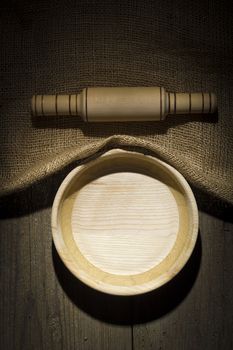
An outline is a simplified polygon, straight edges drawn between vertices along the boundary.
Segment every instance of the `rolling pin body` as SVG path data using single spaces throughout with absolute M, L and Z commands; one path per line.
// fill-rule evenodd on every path
M 164 88 L 156 87 L 93 87 L 85 88 L 80 94 L 58 95 L 33 95 L 31 102 L 31 106 L 32 114 L 36 116 L 46 116 L 67 115 L 69 116 L 80 115 L 85 122 L 102 122 L 125 121 L 141 121 L 152 120 L 156 121 L 163 120 L 169 114 L 214 113 L 217 108 L 217 102 L 215 93 L 178 93 L 166 92 Z

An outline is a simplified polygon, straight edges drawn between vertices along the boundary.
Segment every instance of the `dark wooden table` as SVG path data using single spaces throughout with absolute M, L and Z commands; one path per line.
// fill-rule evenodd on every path
M 164 349 L 169 350 L 194 349 L 229 350 L 233 348 L 233 224 L 200 211 L 200 229 L 198 241 L 194 253 L 185 268 L 172 282 L 156 291 L 142 296 L 122 298 L 99 293 L 83 285 L 68 272 L 59 258 L 52 244 L 50 224 L 51 205 L 56 191 L 65 174 L 56 177 L 52 177 L 5 201 L 1 205 L 0 248 L 0 316 L 1 320 L 0 339 L 0 349 L 28 349 L 32 350 L 41 349 L 52 350 L 91 349 L 95 350 L 114 349 Z M 203 207 L 199 200 L 198 205 Z

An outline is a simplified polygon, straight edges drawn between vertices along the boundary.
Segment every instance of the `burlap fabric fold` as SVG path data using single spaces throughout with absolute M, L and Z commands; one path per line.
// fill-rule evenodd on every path
M 232 41 L 233 35 L 231 9 L 226 0 L 214 5 L 209 2 L 180 1 L 63 1 L 17 1 L 2 1 L 1 6 L 1 85 L 0 110 L 1 184 L 0 195 L 5 195 L 24 188 L 41 179 L 52 174 L 73 161 L 80 161 L 99 152 L 115 147 L 125 147 L 138 148 L 142 152 L 150 152 L 172 165 L 182 173 L 191 184 L 233 205 L 233 141 L 232 137 L 233 123 L 233 46 Z M 218 98 L 218 117 L 197 116 L 192 119 L 188 116 L 170 117 L 165 122 L 85 124 L 77 117 L 64 117 L 45 119 L 31 119 L 29 101 L 33 93 L 75 93 L 87 86 L 163 86 L 169 91 L 214 91 Z

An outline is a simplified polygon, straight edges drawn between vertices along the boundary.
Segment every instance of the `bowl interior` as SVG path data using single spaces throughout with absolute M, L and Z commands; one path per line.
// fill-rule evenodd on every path
M 157 159 L 137 153 L 121 151 L 111 151 L 91 162 L 75 169 L 66 178 L 58 191 L 53 207 L 52 222 L 54 242 L 59 254 L 66 265 L 77 277 L 90 286 L 102 291 L 114 294 L 125 295 L 142 293 L 158 287 L 170 280 L 183 266 L 192 252 L 197 237 L 197 210 L 195 200 L 187 183 L 181 175 L 173 168 Z

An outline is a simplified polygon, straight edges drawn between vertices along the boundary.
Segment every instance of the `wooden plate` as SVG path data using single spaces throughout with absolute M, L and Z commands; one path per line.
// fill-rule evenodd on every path
M 169 281 L 182 269 L 193 251 L 197 237 L 198 229 L 198 214 L 196 202 L 192 192 L 188 184 L 181 174 L 172 167 L 158 159 L 138 153 L 119 150 L 113 150 L 86 164 L 75 168 L 64 180 L 59 189 L 55 198 L 52 210 L 52 231 L 54 243 L 61 258 L 69 270 L 79 279 L 91 287 L 107 293 L 119 295 L 131 295 L 144 293 L 159 287 Z

